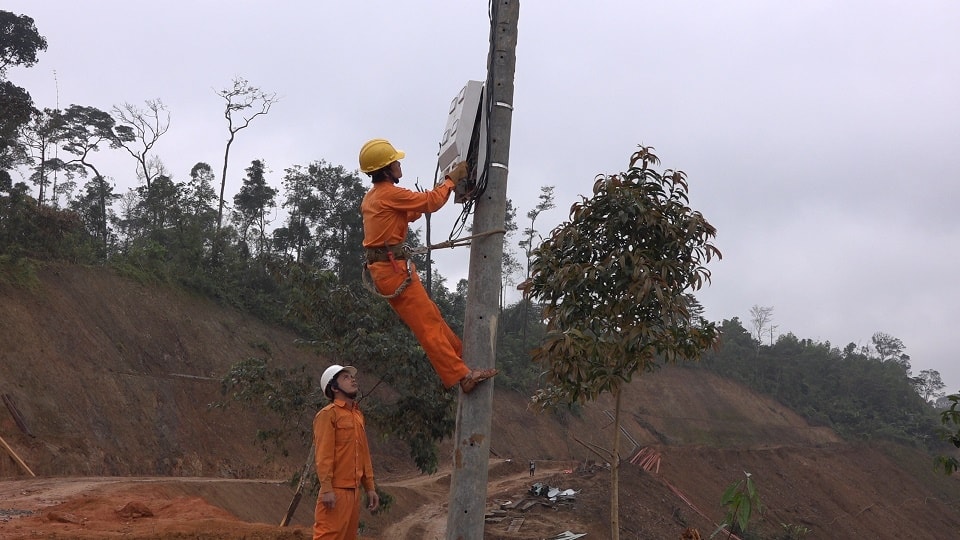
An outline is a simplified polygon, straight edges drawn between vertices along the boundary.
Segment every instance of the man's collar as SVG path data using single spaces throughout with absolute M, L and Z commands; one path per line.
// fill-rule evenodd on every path
M 347 401 L 341 398 L 335 398 L 333 402 L 337 406 L 345 408 L 352 408 L 350 409 L 357 408 L 356 401 L 352 401 L 348 403 Z

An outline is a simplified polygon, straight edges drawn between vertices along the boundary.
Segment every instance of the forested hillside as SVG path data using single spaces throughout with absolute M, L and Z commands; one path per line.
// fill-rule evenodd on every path
M 264 164 L 255 160 L 243 168 L 242 185 L 236 194 L 224 193 L 223 177 L 207 163 L 196 162 L 185 181 L 177 181 L 149 151 L 170 122 L 162 103 L 151 102 L 146 109 L 127 105 L 109 112 L 76 104 L 67 109 L 35 108 L 28 93 L 5 78 L 7 65 L 32 66 L 47 42 L 29 17 L 4 12 L 17 32 L 4 56 L 0 76 L 6 90 L 3 123 L 0 130 L 0 270 L 12 286 L 31 286 L 37 261 L 61 261 L 107 268 L 140 282 L 190 291 L 289 330 L 331 362 L 361 357 L 394 390 L 407 397 L 373 413 L 409 444 L 419 466 L 430 471 L 438 461 L 434 443 L 452 430 L 453 398 L 441 391 L 409 392 L 433 377 L 421 349 L 388 308 L 362 286 L 362 229 L 358 207 L 367 187 L 356 171 L 321 160 L 287 166 L 280 186 L 269 185 Z M 746 331 L 737 319 L 708 322 L 721 327 L 723 347 L 705 358 L 703 366 L 769 394 L 813 420 L 852 438 L 884 437 L 929 448 L 937 448 L 938 411 L 929 403 L 945 394 L 936 372 L 914 374 L 899 339 L 877 333 L 871 348 L 820 343 L 785 333 L 774 344 Z M 498 384 L 530 395 L 544 385 L 544 367 L 530 363 L 530 350 L 538 345 L 544 332 L 540 306 L 525 299 L 502 308 L 498 330 Z M 296 417 L 317 399 L 302 372 L 268 369 L 259 357 L 234 359 L 223 385 L 240 402 L 266 405 L 282 419 Z M 502 283 L 505 291 L 525 277 L 541 236 L 535 226 L 540 213 L 553 207 L 553 190 L 547 185 L 535 206 L 525 211 L 529 224 L 516 242 L 518 209 L 508 200 L 504 221 Z M 461 334 L 467 283 L 450 284 L 421 257 L 416 262 L 445 318 Z M 97 152 L 124 150 L 137 159 L 138 188 L 119 194 L 96 167 Z M 224 94 L 226 116 L 252 114 L 276 97 L 239 82 Z M 279 207 L 284 210 L 282 222 L 272 223 L 270 218 Z M 701 311 L 695 297 L 689 296 L 689 312 Z M 264 435 L 283 439 L 282 429 Z M 410 244 L 421 245 L 421 239 L 411 234 Z
M 29 465 L 42 475 L 141 475 L 243 478 L 290 478 L 302 467 L 313 413 L 323 401 L 316 387 L 317 375 L 332 362 L 359 367 L 378 466 L 386 474 L 440 471 L 448 463 L 458 392 L 444 390 L 410 331 L 363 281 L 360 206 L 366 185 L 357 173 L 321 160 L 287 167 L 280 188 L 268 185 L 262 161 L 247 165 L 239 192 L 224 195 L 213 167 L 199 161 L 182 182 L 140 153 L 140 187 L 120 195 L 91 158 L 99 150 L 152 145 L 136 127 L 164 120 L 161 105 L 105 111 L 78 105 L 64 109 L 34 108 L 28 94 L 1 77 L 5 113 L 0 120 L 0 391 L 7 414 L 0 416 L 0 431 L 13 447 L 0 462 L 0 477 L 24 476 Z M 868 347 L 815 342 L 787 333 L 765 343 L 761 324 L 753 335 L 736 318 L 706 322 L 695 296 L 676 294 L 675 313 L 687 316 L 675 329 L 719 328 L 719 344 L 698 363 L 648 354 L 641 374 L 606 369 L 609 379 L 624 383 L 623 455 L 650 447 L 664 456 L 664 472 L 708 512 L 673 511 L 669 528 L 687 520 L 710 526 L 724 518 L 715 509 L 723 489 L 748 471 L 764 484 L 771 514 L 765 533 L 773 538 L 779 523 L 824 534 L 841 531 L 848 537 L 875 537 L 907 522 L 897 537 L 937 538 L 960 529 L 955 480 L 941 473 L 956 470 L 960 420 L 956 396 L 946 396 L 934 373 L 914 374 L 899 339 L 878 332 Z M 525 298 L 508 306 L 502 293 L 497 334 L 493 451 L 498 458 L 591 461 L 609 444 L 612 405 L 607 395 L 536 414 L 529 397 L 552 386 L 546 365 L 531 361 L 531 351 L 545 341 L 544 306 Z M 515 253 L 516 207 L 506 207 L 502 288 L 514 288 L 537 251 L 536 216 L 553 203 L 550 188 L 545 188 Z M 415 260 L 444 318 L 462 335 L 468 282 L 449 283 L 421 256 Z M 22 19 L 27 38 L 19 55 L 2 58 L 0 77 L 8 64 L 30 65 L 46 42 Z M 672 497 L 662 484 L 648 500 L 635 487 L 658 477 L 634 470 L 632 494 L 645 510 Z M 233 97 L 269 104 L 270 96 L 238 82 Z M 875 504 L 882 509 L 870 524 L 861 515 Z M 282 207 L 284 221 L 272 225 L 267 216 Z M 644 527 L 634 516 L 624 516 L 625 527 Z M 580 520 L 597 531 L 603 522 Z M 564 341 L 562 330 L 547 337 Z M 606 493 L 591 483 L 597 498 Z
M 908 358 L 901 347 L 883 356 L 883 342 L 878 342 L 875 347 L 856 348 L 852 343 L 841 350 L 830 344 L 801 339 L 789 333 L 781 336 L 771 345 L 760 344 L 742 327 L 737 319 L 723 321 L 724 344 L 719 350 L 706 356 L 700 366 L 739 381 L 758 391 L 769 395 L 803 415 L 811 422 L 828 426 L 850 439 L 882 438 L 933 448 L 941 441 L 934 435 L 940 424 L 938 410 L 933 398 L 943 396 L 942 386 L 924 396 L 926 379 L 913 376 Z M 950 402 L 941 398 L 939 408 L 945 408 Z M 883 334 L 878 334 L 874 339 L 884 339 Z
M 228 373 L 240 364 L 259 374 L 260 390 L 280 388 L 276 380 L 298 380 L 291 373 L 315 378 L 326 361 L 311 350 L 295 346 L 296 333 L 265 324 L 237 310 L 168 285 L 138 283 L 107 268 L 36 262 L 22 265 L 19 284 L 0 283 L 0 301 L 9 315 L 0 320 L 0 390 L 20 414 L 25 432 L 7 408 L 0 416 L 0 433 L 40 477 L 130 475 L 290 479 L 302 465 L 307 446 L 294 422 L 285 425 L 273 411 L 289 411 L 292 401 L 265 401 L 250 409 L 229 398 L 226 409 L 209 406 L 230 397 Z M 707 532 L 723 516 L 718 504 L 721 492 L 747 470 L 756 479 L 766 510 L 756 524 L 763 538 L 776 538 L 782 523 L 811 530 L 810 538 L 867 536 L 885 538 L 881 532 L 900 531 L 903 537 L 933 538 L 960 525 L 956 482 L 932 469 L 932 455 L 915 445 L 896 445 L 875 439 L 847 444 L 830 426 L 812 424 L 774 400 L 724 376 L 690 365 L 644 374 L 628 386 L 624 398 L 624 451 L 630 455 L 642 447 L 657 449 L 661 466 L 657 476 L 626 469 L 621 495 L 625 505 L 624 526 L 633 531 L 671 531 L 677 536 L 687 523 Z M 491 446 L 494 459 L 539 460 L 544 471 L 554 462 L 597 460 L 589 446 L 609 447 L 611 399 L 544 414 L 529 408 L 528 393 L 497 385 Z M 408 447 L 382 427 L 380 415 L 371 433 L 379 479 L 398 509 L 413 512 L 423 505 L 442 507 L 433 494 L 445 495 L 451 440 L 438 439 L 438 473 L 416 481 L 430 486 L 427 492 L 406 487 L 416 467 Z M 555 478 L 588 494 L 575 512 L 548 515 L 559 526 L 602 532 L 607 476 L 598 472 Z M 280 501 L 260 501 L 247 484 L 236 484 L 245 496 L 215 498 L 246 519 L 276 520 L 276 516 L 243 506 L 242 501 L 283 513 L 290 492 L 280 493 Z M 359 358 L 367 406 L 389 409 L 398 396 Z M 403 512 L 366 519 L 369 531 L 387 531 L 403 518 Z M 0 477 L 22 479 L 29 477 L 8 455 L 0 458 Z M 703 518 L 662 483 L 669 482 L 710 518 Z M 313 501 L 305 498 L 296 523 L 308 524 Z M 490 497 L 508 497 L 516 494 L 498 492 L 494 476 Z M 185 493 L 198 493 L 197 483 L 183 486 Z M 273 443 L 282 431 L 284 453 Z M 302 427 L 310 412 L 295 418 Z

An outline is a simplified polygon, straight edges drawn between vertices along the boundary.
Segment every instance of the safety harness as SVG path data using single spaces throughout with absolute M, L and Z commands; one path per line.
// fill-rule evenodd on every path
M 365 252 L 366 256 L 366 264 L 364 264 L 362 275 L 364 286 L 373 293 L 387 300 L 398 297 L 408 287 L 412 280 L 411 256 L 414 251 L 410 246 L 403 244 L 391 246 L 386 245 L 381 248 L 366 248 Z M 395 272 L 399 272 L 398 260 L 405 260 L 406 268 L 406 277 L 403 281 L 393 293 L 386 295 L 379 292 L 373 282 L 367 265 L 379 262 L 390 262 Z
M 413 255 L 425 255 L 431 250 L 464 246 L 470 245 L 472 239 L 506 232 L 503 228 L 483 233 L 445 241 L 437 244 L 415 248 L 405 244 L 400 244 L 392 246 L 386 245 L 382 247 L 365 249 L 366 262 L 363 267 L 362 276 L 363 284 L 368 290 L 384 299 L 388 300 L 398 297 L 408 287 L 412 280 L 412 264 L 411 260 Z M 390 262 L 395 272 L 400 272 L 398 261 L 405 261 L 407 276 L 392 294 L 383 294 L 375 287 L 367 265 L 379 262 Z

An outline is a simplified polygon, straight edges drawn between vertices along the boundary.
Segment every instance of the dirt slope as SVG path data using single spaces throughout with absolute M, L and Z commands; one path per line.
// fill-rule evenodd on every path
M 304 497 L 291 528 L 277 528 L 292 492 L 283 482 L 301 465 L 305 453 L 266 461 L 253 436 L 268 420 L 242 408 L 211 409 L 206 405 L 220 398 L 218 379 L 232 363 L 249 356 L 270 356 L 277 365 L 309 365 L 317 377 L 326 363 L 292 344 L 295 336 L 183 292 L 138 284 L 98 269 L 47 265 L 31 289 L 0 284 L 0 390 L 14 410 L 0 405 L 0 435 L 39 478 L 33 479 L 0 449 L 0 538 L 60 537 L 67 538 L 308 538 L 314 498 Z M 660 453 L 660 472 L 646 472 L 628 463 L 621 469 L 621 538 L 677 538 L 688 525 L 707 537 L 722 516 L 718 498 L 727 485 L 751 472 L 767 509 L 756 523 L 758 538 L 782 538 L 784 524 L 807 527 L 807 538 L 956 538 L 960 527 L 960 480 L 940 478 L 930 471 L 930 457 L 904 448 L 846 444 L 827 428 L 811 426 L 787 409 L 732 382 L 701 371 L 673 368 L 635 381 L 624 398 L 622 454 L 646 447 Z M 545 538 L 567 530 L 590 533 L 587 538 L 609 538 L 609 472 L 604 466 L 583 466 L 599 457 L 584 445 L 611 448 L 610 400 L 587 405 L 576 412 L 539 414 L 529 410 L 524 396 L 499 391 L 495 400 L 486 538 Z M 436 476 L 416 475 L 402 446 L 371 433 L 379 482 L 395 499 L 393 511 L 381 516 L 364 515 L 365 538 L 443 538 L 449 480 L 446 464 Z M 574 502 L 537 501 L 526 492 L 534 481 L 579 491 Z M 535 478 L 526 474 L 529 459 L 539 462 Z M 149 508 L 150 518 L 130 510 Z
M 262 451 L 253 444 L 257 417 L 235 407 L 224 411 L 209 409 L 207 405 L 221 399 L 219 380 L 232 363 L 247 357 L 270 355 L 280 364 L 318 363 L 316 356 L 294 347 L 289 333 L 272 329 L 247 316 L 178 291 L 142 285 L 110 275 L 101 269 L 49 266 L 40 271 L 40 282 L 31 291 L 0 285 L 0 301 L 5 315 L 0 319 L 0 392 L 9 396 L 34 438 L 21 433 L 8 414 L 0 415 L 0 432 L 11 436 L 23 458 L 39 475 L 151 475 L 245 477 L 285 473 L 286 463 L 261 464 Z M 0 474 L 16 474 L 17 469 L 3 462 Z

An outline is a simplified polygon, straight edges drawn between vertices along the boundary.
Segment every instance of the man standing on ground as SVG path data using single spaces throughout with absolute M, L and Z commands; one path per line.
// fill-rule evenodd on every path
M 359 155 L 360 170 L 371 177 L 373 185 L 364 198 L 361 205 L 364 231 L 363 245 L 366 250 L 367 268 L 376 287 L 414 334 L 445 387 L 450 388 L 458 384 L 464 393 L 469 393 L 480 383 L 496 375 L 497 369 L 469 369 L 463 360 L 461 340 L 445 322 L 436 304 L 431 300 L 421 282 L 404 243 L 407 235 L 408 224 L 420 218 L 422 214 L 436 212 L 446 203 L 455 186 L 467 177 L 467 166 L 465 162 L 457 165 L 443 181 L 431 191 L 417 192 L 396 186 L 402 176 L 400 160 L 406 155 L 384 139 L 373 139 L 364 144 Z
M 375 488 L 373 471 L 365 429 L 364 417 L 355 400 L 359 392 L 356 376 L 357 370 L 351 366 L 342 366 L 334 364 L 326 369 L 321 377 L 321 386 L 326 396 L 332 402 L 316 413 L 313 425 L 313 433 L 315 448 L 315 465 L 320 488 L 315 513 L 315 522 L 313 528 L 313 540 L 352 540 L 357 538 L 359 524 L 360 496 L 361 488 L 366 492 L 369 510 L 373 513 L 379 506 L 379 497 Z

